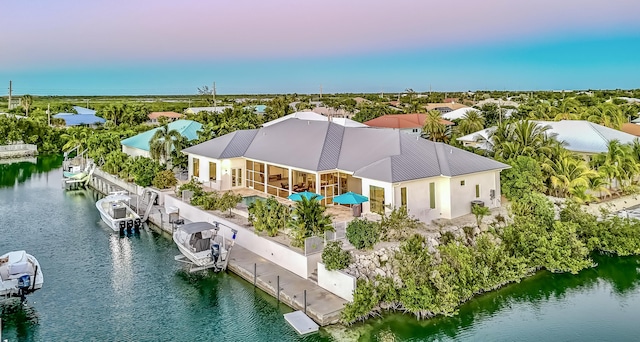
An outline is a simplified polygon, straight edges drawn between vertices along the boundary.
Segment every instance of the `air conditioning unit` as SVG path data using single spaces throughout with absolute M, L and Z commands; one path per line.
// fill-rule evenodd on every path
M 484 201 L 476 200 L 472 201 L 471 202 L 471 208 L 475 207 L 473 206 L 477 206 L 484 207 L 485 206 Z

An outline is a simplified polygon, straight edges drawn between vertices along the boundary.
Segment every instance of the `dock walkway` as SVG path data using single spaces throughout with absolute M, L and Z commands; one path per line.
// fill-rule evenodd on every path
M 347 301 L 322 288 L 312 281 L 301 277 L 267 260 L 236 244 L 232 249 L 228 269 L 250 283 L 276 298 L 281 302 L 294 309 L 305 312 L 305 290 L 306 292 L 306 314 L 321 326 L 338 323 L 344 305 Z M 167 233 L 172 234 L 172 225 L 169 221 L 169 216 L 162 206 L 155 206 L 149 216 L 149 221 Z M 278 281 L 280 290 L 278 294 Z

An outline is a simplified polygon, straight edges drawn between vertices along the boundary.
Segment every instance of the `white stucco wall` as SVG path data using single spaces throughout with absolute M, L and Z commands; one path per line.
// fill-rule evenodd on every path
M 448 184 L 448 179 L 444 177 L 435 177 L 431 178 L 398 183 L 393 185 L 394 201 L 394 207 L 399 207 L 401 204 L 401 188 L 406 187 L 407 195 L 407 208 L 409 213 L 417 218 L 426 222 L 440 218 L 449 218 L 450 207 Z M 435 208 L 430 208 L 430 190 L 429 183 L 435 183 Z
M 353 295 L 356 285 L 356 278 L 350 275 L 340 271 L 328 271 L 322 263 L 317 263 L 318 275 L 318 285 L 323 288 L 348 301 L 353 303 Z
M 384 189 L 384 205 L 393 205 L 393 188 L 391 183 L 388 183 L 369 179 L 363 178 L 362 181 L 362 190 L 361 194 L 371 199 L 370 190 L 370 186 L 375 186 L 380 187 Z M 365 213 L 371 212 L 371 208 L 370 201 L 369 201 L 362 204 L 362 212 Z
M 201 221 L 211 222 L 216 221 L 238 230 L 236 244 L 306 279 L 310 273 L 308 259 L 303 255 L 287 247 L 263 237 L 258 236 L 252 231 L 211 213 L 190 205 L 172 196 L 167 195 L 165 198 L 165 210 L 169 207 L 178 207 L 180 216 L 192 222 Z M 229 228 L 221 226 L 221 230 L 227 238 L 231 238 L 231 232 Z
M 128 146 L 122 145 L 122 152 L 123 152 L 132 157 L 141 156 L 149 158 L 151 158 L 150 152 L 136 148 Z
M 452 216 L 456 217 L 471 213 L 471 201 L 478 200 L 483 201 L 486 207 L 492 208 L 499 206 L 500 190 L 499 175 L 500 171 L 490 171 L 488 172 L 478 173 L 451 178 L 450 184 Z M 476 198 L 476 185 L 480 185 L 480 197 Z M 490 196 L 490 190 L 495 190 L 495 196 L 492 200 Z M 463 187 L 460 183 L 464 180 L 465 184 Z

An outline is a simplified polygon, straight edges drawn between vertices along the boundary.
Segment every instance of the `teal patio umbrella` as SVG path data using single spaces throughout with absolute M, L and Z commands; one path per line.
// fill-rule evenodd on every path
M 286 197 L 290 200 L 295 201 L 302 201 L 302 197 L 304 197 L 310 200 L 314 198 L 319 201 L 320 200 L 324 199 L 324 196 L 320 195 L 321 194 L 314 193 L 307 191 L 306 191 L 298 193 L 294 193 Z
M 351 205 L 356 204 L 360 204 L 369 201 L 369 199 L 365 196 L 355 193 L 351 192 L 347 192 L 347 193 L 334 197 L 333 200 L 334 203 L 343 204 L 349 204 Z

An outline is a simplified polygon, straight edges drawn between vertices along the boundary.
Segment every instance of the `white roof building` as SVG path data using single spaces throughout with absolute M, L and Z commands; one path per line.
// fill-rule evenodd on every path
M 637 138 L 633 135 L 617 130 L 584 120 L 562 120 L 560 121 L 534 121 L 541 125 L 550 127 L 546 134 L 555 135 L 555 139 L 565 143 L 564 147 L 571 151 L 582 154 L 595 154 L 607 151 L 609 141 L 616 140 L 623 144 L 631 143 Z M 456 139 L 463 142 L 464 146 L 469 146 L 487 150 L 492 150 L 492 145 L 490 139 L 491 134 L 495 131 L 496 127 L 494 126 Z
M 263 127 L 267 127 L 281 122 L 287 120 L 291 119 L 295 119 L 311 121 L 322 121 L 327 122 L 329 121 L 345 127 L 369 127 L 366 125 L 350 119 L 344 118 L 330 118 L 321 114 L 315 112 L 309 111 L 302 111 L 300 112 L 296 112 L 279 118 L 263 124 Z

